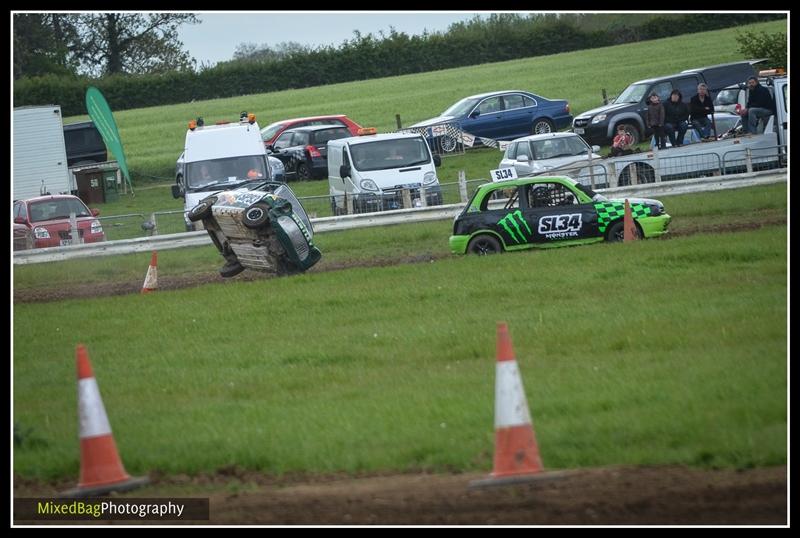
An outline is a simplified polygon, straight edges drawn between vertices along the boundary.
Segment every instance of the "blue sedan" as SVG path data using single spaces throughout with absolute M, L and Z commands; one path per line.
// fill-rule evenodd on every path
M 443 112 L 440 116 L 414 124 L 410 128 L 428 127 L 440 124 L 456 124 L 464 131 L 474 136 L 497 140 L 511 140 L 533 134 L 542 134 L 562 129 L 570 126 L 572 121 L 568 101 L 560 99 L 548 99 L 525 91 L 500 91 L 469 96 L 459 101 Z

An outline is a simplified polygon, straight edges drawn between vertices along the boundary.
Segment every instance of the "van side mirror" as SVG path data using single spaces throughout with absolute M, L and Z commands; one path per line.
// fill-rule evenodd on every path
M 173 198 L 178 198 L 182 197 L 182 195 L 180 185 L 174 184 L 176 185 L 172 185 L 171 190 L 172 188 L 172 194 Z
M 591 149 L 593 153 L 597 153 L 600 152 L 601 147 L 597 145 L 593 145 L 592 147 L 591 145 Z
M 341 165 L 339 171 L 339 177 L 343 179 L 351 176 L 351 167 L 348 165 Z
M 273 144 L 265 144 L 265 147 L 266 151 L 273 152 L 275 151 L 274 148 Z
M 437 154 L 433 155 L 433 162 L 435 166 L 436 167 L 440 167 L 442 162 L 441 160 L 441 156 Z
M 96 217 L 100 215 L 100 210 L 99 210 L 95 208 L 90 208 L 90 212 L 93 217 Z
M 24 218 L 22 217 L 15 217 L 14 219 L 14 223 L 21 224 L 25 224 L 26 222 Z

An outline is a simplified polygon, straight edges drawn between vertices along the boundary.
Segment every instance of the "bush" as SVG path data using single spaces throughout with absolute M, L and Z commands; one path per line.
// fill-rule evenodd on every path
M 787 68 L 787 54 L 788 50 L 786 33 L 777 32 L 773 34 L 749 32 L 736 35 L 736 40 L 740 44 L 739 51 L 746 56 L 753 58 L 768 58 L 768 68 Z

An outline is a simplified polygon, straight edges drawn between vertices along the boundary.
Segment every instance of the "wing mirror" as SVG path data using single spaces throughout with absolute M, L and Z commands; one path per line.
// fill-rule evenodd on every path
M 351 167 L 348 165 L 341 165 L 339 171 L 339 177 L 343 179 L 351 176 Z
M 180 186 L 180 185 L 175 184 L 177 185 L 172 185 L 171 189 L 173 198 L 178 198 L 182 197 L 182 194 Z
M 433 162 L 435 166 L 436 167 L 440 167 L 442 162 L 441 160 L 441 156 L 437 154 L 433 155 Z
M 524 163 L 529 163 L 530 161 L 530 159 L 528 155 L 524 154 L 522 155 L 521 155 L 516 158 L 517 162 Z

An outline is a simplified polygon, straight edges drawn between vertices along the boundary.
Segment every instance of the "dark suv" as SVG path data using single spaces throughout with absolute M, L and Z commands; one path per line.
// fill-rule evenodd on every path
M 98 163 L 107 161 L 107 153 L 106 146 L 99 132 L 92 121 L 88 121 L 64 125 L 63 127 L 68 166 L 93 163 Z
M 286 179 L 313 179 L 327 178 L 327 141 L 353 136 L 348 128 L 343 126 L 322 125 L 296 128 L 284 131 L 276 140 L 274 144 L 266 146 L 272 152 L 271 156 L 276 157 L 284 163 Z
M 624 124 L 634 138 L 634 144 L 639 142 L 653 133 L 646 128 L 645 119 L 647 108 L 646 100 L 652 91 L 657 93 L 663 102 L 668 99 L 673 89 L 679 89 L 686 104 L 697 92 L 697 84 L 707 83 L 712 100 L 717 92 L 730 85 L 745 81 L 750 76 L 755 75 L 754 64 L 761 60 L 750 60 L 686 70 L 673 75 L 643 80 L 631 84 L 610 104 L 584 112 L 576 117 L 573 122 L 573 131 L 582 136 L 589 144 L 606 144 L 612 139 L 618 125 Z

